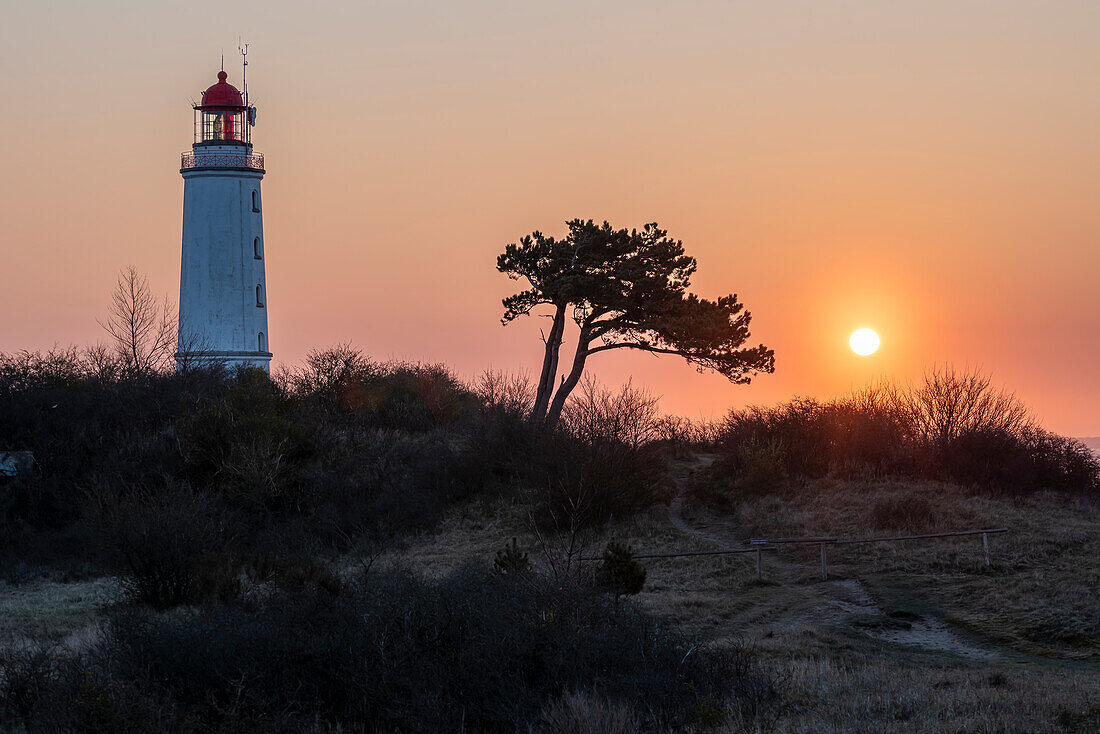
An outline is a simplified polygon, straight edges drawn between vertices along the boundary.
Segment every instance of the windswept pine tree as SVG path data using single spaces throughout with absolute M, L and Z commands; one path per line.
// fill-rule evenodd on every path
M 525 281 L 529 287 L 504 299 L 503 325 L 548 306 L 553 323 L 544 338 L 545 349 L 531 421 L 552 427 L 558 420 L 567 399 L 581 378 L 588 359 L 597 353 L 618 349 L 631 349 L 657 354 L 674 354 L 703 370 L 713 370 L 735 383 L 748 383 L 754 374 L 773 372 L 774 351 L 762 345 L 743 347 L 749 336 L 750 314 L 733 294 L 711 301 L 687 292 L 697 265 L 695 259 L 685 254 L 682 241 L 671 239 L 655 222 L 638 229 L 614 229 L 610 224 L 576 219 L 568 222 L 568 235 L 560 240 L 535 232 L 504 248 L 496 267 L 512 279 Z M 570 317 L 579 328 L 571 368 L 558 383 L 559 353 Z

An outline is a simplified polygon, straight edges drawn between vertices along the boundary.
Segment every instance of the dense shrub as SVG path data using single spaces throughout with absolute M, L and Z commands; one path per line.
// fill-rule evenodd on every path
M 184 461 L 183 474 L 193 485 L 217 490 L 233 503 L 276 507 L 294 503 L 302 487 L 303 473 L 313 451 L 306 429 L 292 418 L 288 399 L 262 370 L 249 369 L 241 371 L 229 385 L 226 395 L 204 400 L 196 410 L 185 415 L 177 422 L 176 431 Z
M 75 542 L 55 545 L 85 559 L 98 549 L 131 580 L 134 595 L 162 608 L 227 593 L 231 569 L 269 552 L 294 557 L 345 551 L 364 542 L 372 544 L 407 529 L 428 527 L 452 504 L 509 493 L 535 499 L 534 515 L 544 527 L 599 523 L 637 511 L 664 495 L 669 440 L 652 397 L 628 385 L 616 393 L 587 381 L 568 407 L 557 431 L 541 432 L 526 421 L 534 393 L 528 379 L 489 371 L 466 386 L 441 366 L 374 361 L 347 345 L 311 353 L 301 368 L 269 376 L 260 370 L 229 371 L 216 365 L 195 364 L 179 373 L 136 372 L 117 365 L 104 350 L 63 350 L 0 356 L 0 447 L 34 451 L 36 471 L 7 483 L 0 506 L 1 553 L 26 554 L 27 544 L 11 550 L 12 539 L 47 533 L 69 533 Z M 214 516 L 222 539 L 205 554 L 191 554 Z M 156 516 L 159 502 L 177 525 Z M 148 557 L 153 568 L 138 568 L 137 558 Z M 74 527 L 88 528 L 83 539 L 69 532 Z M 185 508 L 193 505 L 203 510 L 189 519 Z
M 157 490 L 104 491 L 99 498 L 100 520 L 104 529 L 103 541 L 116 559 L 122 585 L 134 600 L 161 610 L 183 604 L 196 603 L 212 598 L 226 600 L 235 596 L 239 587 L 240 561 L 233 552 L 232 523 L 219 513 L 213 500 L 184 486 L 170 486 Z
M 612 518 L 627 516 L 667 496 L 668 453 L 660 441 L 660 419 L 655 398 L 627 383 L 616 392 L 600 386 L 592 380 L 586 380 L 567 405 L 558 428 L 553 434 L 539 434 L 525 458 L 525 481 L 539 492 L 541 499 L 540 521 L 561 528 L 573 524 L 600 524 Z
M 77 728 L 92 717 L 118 731 L 315 731 L 346 730 L 434 732 L 483 731 L 510 732 L 567 720 L 561 698 L 575 691 L 596 690 L 608 704 L 597 720 L 615 720 L 614 711 L 650 729 L 717 722 L 733 711 L 759 713 L 780 704 L 776 683 L 745 649 L 697 647 L 628 604 L 616 605 L 587 587 L 558 584 L 536 574 L 504 579 L 482 570 L 469 569 L 432 583 L 397 574 L 372 575 L 364 588 L 334 595 L 318 592 L 279 593 L 248 605 L 219 606 L 187 615 L 156 616 L 137 612 L 117 613 L 98 642 L 80 655 L 56 661 L 30 652 L 10 653 L 0 663 L 0 711 L 31 730 Z
M 477 397 L 444 366 L 402 362 L 376 363 L 346 344 L 332 349 L 310 352 L 302 369 L 291 371 L 280 377 L 290 394 L 302 403 L 349 422 L 365 423 L 377 428 L 421 432 L 460 421 L 477 410 Z
M 788 478 L 833 476 L 858 477 L 891 475 L 952 481 L 1003 492 L 1023 492 L 1046 488 L 1089 493 L 1100 489 L 1100 465 L 1090 450 L 1078 441 L 1055 435 L 1036 427 L 1019 401 L 1010 393 L 995 388 L 988 377 L 975 372 L 957 372 L 948 368 L 930 372 L 921 384 L 904 389 L 881 384 L 828 403 L 799 398 L 771 408 L 753 407 L 730 412 L 715 443 L 720 457 L 712 469 L 702 474 L 701 491 L 709 496 L 756 490 L 772 493 Z

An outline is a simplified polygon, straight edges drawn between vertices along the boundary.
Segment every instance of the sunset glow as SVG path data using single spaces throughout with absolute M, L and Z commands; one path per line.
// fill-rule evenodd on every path
M 13 4 L 0 27 L 1 92 L 10 110 L 39 110 L 30 126 L 20 113 L 0 117 L 0 152 L 8 175 L 0 178 L 1 242 L 8 277 L 0 293 L 0 351 L 96 342 L 117 272 L 132 263 L 160 295 L 179 296 L 182 195 L 180 156 L 194 139 L 192 103 L 218 71 L 223 50 L 230 82 L 240 83 L 237 34 L 251 43 L 247 80 L 260 114 L 252 138 L 266 157 L 264 228 L 273 368 L 299 364 L 309 350 L 351 341 L 372 356 L 444 363 L 469 379 L 488 367 L 538 375 L 541 317 L 504 329 L 500 301 L 515 285 L 493 267 L 502 246 L 536 229 L 559 237 L 571 217 L 606 219 L 619 228 L 658 222 L 699 261 L 691 290 L 708 299 L 735 292 L 752 313 L 752 337 L 776 350 L 775 372 L 742 387 L 678 361 L 609 352 L 591 367 L 602 382 L 643 384 L 661 397 L 663 410 L 693 417 L 718 417 L 734 406 L 772 403 L 797 395 L 833 396 L 878 377 L 915 380 L 934 364 L 981 364 L 1032 408 L 1047 427 L 1073 435 L 1100 435 L 1100 303 L 1100 209 L 1094 201 L 1100 164 L 1100 96 L 1091 92 L 1100 63 L 1100 3 L 1049 5 L 1033 0 L 983 4 L 787 0 L 771 3 L 322 3 L 309 8 L 277 0 L 258 7 L 199 1 L 186 4 L 138 3 Z M 854 360 L 841 341 L 869 313 L 890 345 L 870 360 Z

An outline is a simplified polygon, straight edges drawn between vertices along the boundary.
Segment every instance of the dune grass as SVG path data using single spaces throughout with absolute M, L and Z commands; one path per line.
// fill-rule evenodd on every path
M 688 496 L 683 513 L 689 522 L 734 543 L 752 536 L 838 535 L 846 537 L 1004 525 L 1013 532 L 992 538 L 993 568 L 986 569 L 979 538 L 833 548 L 830 555 L 831 581 L 820 581 L 817 547 L 765 555 L 765 581 L 758 581 L 752 555 L 645 560 L 647 583 L 636 602 L 686 631 L 718 642 L 739 639 L 753 647 L 785 680 L 787 707 L 774 725 L 758 720 L 747 724 L 751 729 L 785 732 L 1038 732 L 1100 731 L 1100 603 L 1099 599 L 1100 513 L 1094 504 L 1054 493 L 1004 499 L 929 482 L 824 480 L 788 488 L 778 496 L 741 499 L 719 511 Z M 546 567 L 545 550 L 560 557 L 571 538 L 561 534 L 539 540 L 531 526 L 527 502 L 505 499 L 456 507 L 432 530 L 405 537 L 376 560 L 374 568 L 405 566 L 438 578 L 473 561 L 491 564 L 494 553 L 515 538 L 536 565 Z M 114 585 L 109 579 L 63 584 L 43 580 L 4 589 L 0 611 L 4 635 L 59 642 L 74 639 L 94 624 Z M 596 557 L 610 539 L 625 542 L 641 553 L 714 549 L 713 543 L 675 528 L 663 504 L 579 537 L 575 556 Z M 922 619 L 946 622 L 964 653 L 913 644 L 889 635 Z M 363 558 L 345 558 L 344 573 L 360 573 Z M 727 731 L 744 731 L 734 722 Z M 614 715 L 628 721 L 629 711 Z
M 832 574 L 859 577 L 888 606 L 922 605 L 973 632 L 1002 641 L 1023 652 L 1084 660 L 1100 660 L 1100 563 L 1100 506 L 1088 499 L 1051 492 L 1006 499 L 933 482 L 855 482 L 824 480 L 786 491 L 782 497 L 745 498 L 730 512 L 716 513 L 694 505 L 695 519 L 721 519 L 745 535 L 858 537 L 1000 527 L 1010 528 L 1007 534 L 990 536 L 992 566 L 986 569 L 980 536 L 835 547 L 829 550 Z M 816 547 L 787 551 L 782 555 L 812 567 L 818 560 Z
M 1005 526 L 1011 533 L 992 537 L 993 568 L 985 568 L 980 537 L 833 548 L 830 557 L 831 582 L 820 581 L 818 547 L 765 556 L 765 580 L 758 582 L 752 555 L 645 560 L 648 583 L 636 601 L 690 632 L 716 639 L 745 639 L 786 676 L 789 706 L 773 730 L 786 732 L 907 731 L 1023 732 L 1100 730 L 1100 601 L 1097 597 L 1100 549 L 1100 511 L 1088 501 L 1059 494 L 1040 494 L 1025 498 L 1001 498 L 932 482 L 823 481 L 789 489 L 780 496 L 745 500 L 720 513 L 688 498 L 684 512 L 690 521 L 733 541 L 755 536 L 837 535 L 845 537 Z M 434 533 L 423 534 L 392 555 L 388 562 L 411 563 L 443 573 L 476 556 L 488 561 L 512 537 L 539 563 L 539 544 L 530 532 L 522 505 L 504 503 L 451 514 Z M 595 555 L 611 539 L 627 542 L 637 551 L 713 550 L 715 545 L 677 530 L 661 505 L 585 538 L 586 555 Z M 964 654 L 892 640 L 889 630 L 920 619 L 943 623 Z M 877 609 L 860 614 L 858 600 L 845 595 L 849 580 L 865 590 Z

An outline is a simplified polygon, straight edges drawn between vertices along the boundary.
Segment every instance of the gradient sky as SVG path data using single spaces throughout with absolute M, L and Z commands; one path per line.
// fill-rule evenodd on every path
M 109 1 L 9 3 L 0 22 L 0 255 L 0 351 L 95 341 L 117 270 L 131 263 L 147 274 L 155 290 L 178 297 L 182 192 L 178 155 L 192 142 L 190 98 L 214 82 L 223 49 L 231 83 L 239 83 L 238 33 L 250 42 L 250 92 L 260 111 L 253 142 L 267 158 L 264 198 L 271 345 L 278 361 L 295 363 L 310 349 L 350 340 L 375 357 L 445 362 L 467 377 L 488 366 L 535 372 L 539 365 L 538 319 L 500 327 L 500 299 L 515 286 L 493 267 L 503 245 L 534 229 L 560 235 L 569 217 L 607 219 L 619 227 L 658 221 L 700 261 L 693 290 L 709 298 L 736 291 L 754 314 L 754 337 L 777 350 L 777 372 L 743 388 L 695 371 L 672 357 L 601 355 L 589 363 L 601 380 L 616 383 L 629 377 L 662 396 L 664 409 L 692 417 L 720 417 L 730 406 L 778 401 L 796 394 L 830 397 L 882 376 L 908 381 L 935 364 L 980 367 L 1017 393 L 1051 429 L 1074 435 L 1100 435 L 1100 94 L 1100 3 L 1039 1 L 691 2 L 368 2 L 158 3 Z M 879 331 L 883 348 L 871 358 L 855 357 L 846 346 L 849 332 L 864 325 Z

